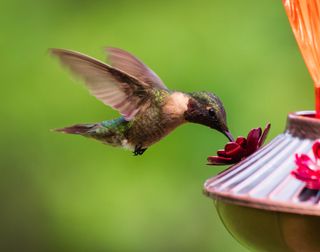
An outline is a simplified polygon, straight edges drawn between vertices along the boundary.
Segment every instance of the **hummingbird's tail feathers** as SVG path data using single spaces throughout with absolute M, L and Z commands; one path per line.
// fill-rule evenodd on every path
M 64 128 L 54 129 L 54 131 L 69 134 L 76 134 L 85 135 L 87 134 L 97 126 L 97 124 L 78 124 Z
M 63 128 L 56 129 L 53 131 L 69 134 L 73 134 L 78 135 L 97 140 L 105 144 L 108 144 L 117 147 L 124 147 L 129 146 L 128 140 L 125 134 L 126 130 L 128 126 L 129 122 L 122 117 L 118 118 L 120 119 L 116 119 L 102 122 L 103 123 L 78 124 L 71 126 Z

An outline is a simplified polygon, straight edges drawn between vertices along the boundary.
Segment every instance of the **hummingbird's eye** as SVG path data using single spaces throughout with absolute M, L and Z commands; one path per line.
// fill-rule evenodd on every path
M 215 112 L 213 108 L 210 108 L 208 111 L 208 112 L 210 116 L 214 116 L 215 114 Z

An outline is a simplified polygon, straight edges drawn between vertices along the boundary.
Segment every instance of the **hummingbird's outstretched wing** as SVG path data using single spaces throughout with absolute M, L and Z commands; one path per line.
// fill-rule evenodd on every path
M 123 115 L 126 120 L 131 120 L 136 115 L 143 105 L 150 101 L 152 87 L 148 84 L 142 82 L 136 78 L 120 70 L 95 59 L 80 53 L 63 49 L 50 49 L 51 53 L 59 58 L 61 62 L 71 70 L 71 72 L 80 77 L 84 80 L 87 87 L 94 96 L 105 104 L 110 106 L 119 111 Z
M 112 66 L 125 72 L 133 76 L 137 79 L 156 88 L 161 89 L 168 90 L 168 89 L 161 79 L 147 66 L 141 61 L 130 53 L 118 48 L 107 47 L 106 50 L 108 54 L 108 59 Z

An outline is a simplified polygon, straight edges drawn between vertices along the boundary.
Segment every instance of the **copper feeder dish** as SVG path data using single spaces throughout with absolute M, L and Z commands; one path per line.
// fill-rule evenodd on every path
M 255 153 L 244 160 L 205 182 L 204 189 L 205 194 L 213 199 L 219 215 L 224 225 L 234 238 L 251 251 L 267 251 L 278 252 L 294 251 L 313 252 L 320 251 L 320 191 L 305 188 L 305 183 L 295 178 L 290 172 L 295 168 L 294 157 L 295 153 L 312 153 L 312 145 L 314 140 L 320 138 L 320 120 L 315 118 L 315 111 L 304 111 L 289 114 L 285 132 L 277 136 L 269 143 Z

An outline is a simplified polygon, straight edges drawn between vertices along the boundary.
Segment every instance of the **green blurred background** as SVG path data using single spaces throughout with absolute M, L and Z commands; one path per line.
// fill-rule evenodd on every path
M 159 74 L 166 84 L 172 89 L 188 91 L 203 90 L 213 91 L 222 98 L 228 113 L 228 121 L 233 135 L 245 135 L 253 127 L 264 126 L 267 121 L 272 122 L 272 130 L 268 140 L 283 131 L 287 112 L 313 108 L 313 93 L 312 82 L 298 50 L 283 8 L 281 1 L 198 0 L 194 1 L 83 1 L 67 0 L 45 1 L 4 1 L 0 2 L 1 54 L 1 104 L 0 233 L 0 251 L 140 251 L 246 251 L 225 230 L 216 213 L 211 200 L 202 194 L 202 187 L 205 180 L 223 169 L 205 165 L 206 157 L 225 145 L 226 139 L 216 132 L 198 125 L 185 125 L 148 150 L 142 157 L 133 157 L 131 153 L 104 145 L 81 137 L 52 133 L 50 129 L 83 122 L 95 122 L 117 117 L 117 113 L 90 96 L 86 90 L 75 82 L 46 51 L 50 46 L 77 50 L 101 59 L 105 58 L 103 47 L 108 45 L 122 48 L 135 54 Z

